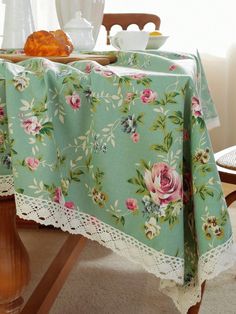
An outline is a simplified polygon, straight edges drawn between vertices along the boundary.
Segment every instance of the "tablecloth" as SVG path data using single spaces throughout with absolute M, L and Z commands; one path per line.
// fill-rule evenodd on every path
M 68 65 L 55 63 L 43 58 L 30 59 L 17 64 L 0 59 L 0 181 L 1 195 L 15 194 L 17 213 L 22 218 L 35 220 L 41 224 L 52 225 L 70 233 L 81 234 L 109 248 L 132 261 L 141 264 L 144 269 L 162 279 L 160 288 L 172 298 L 180 312 L 186 313 L 189 307 L 200 300 L 200 288 L 203 281 L 212 278 L 233 264 L 233 245 L 231 225 L 215 163 L 206 123 L 216 122 L 218 117 L 211 98 L 199 55 L 148 51 L 143 52 L 114 52 L 119 60 L 114 64 L 104 67 L 93 61 L 74 62 Z

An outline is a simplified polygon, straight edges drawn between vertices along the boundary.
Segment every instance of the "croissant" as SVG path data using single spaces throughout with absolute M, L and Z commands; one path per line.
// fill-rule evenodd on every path
M 73 49 L 73 44 L 69 36 L 62 30 L 50 31 L 40 30 L 42 31 L 36 31 L 29 35 L 25 43 L 24 47 L 24 51 L 26 55 L 31 56 L 69 56 Z

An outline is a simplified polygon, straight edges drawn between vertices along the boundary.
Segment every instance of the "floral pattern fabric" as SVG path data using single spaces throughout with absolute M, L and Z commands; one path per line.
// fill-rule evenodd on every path
M 171 279 L 176 282 L 176 289 L 192 285 L 199 290 L 202 281 L 209 278 L 199 278 L 199 260 L 212 251 L 230 242 L 231 247 L 232 235 L 231 226 L 205 122 L 217 116 L 210 97 L 199 56 L 159 52 L 116 52 L 118 59 L 116 64 L 104 67 L 93 61 L 80 61 L 67 65 L 55 63 L 43 58 L 31 59 L 15 64 L 0 59 L 0 142 L 1 178 L 12 173 L 16 199 L 24 199 L 26 206 L 17 202 L 17 214 L 26 219 L 33 219 L 43 224 L 51 224 L 73 233 L 82 233 L 82 227 L 77 226 L 79 220 L 86 231 L 85 235 L 93 239 L 93 227 L 98 231 L 104 226 L 119 235 L 119 241 L 114 239 L 114 250 L 144 265 L 147 270 L 166 280 Z M 194 303 L 195 299 L 184 305 L 175 300 L 178 308 L 183 312 Z M 176 270 L 166 271 L 169 260 L 179 265 L 177 277 Z M 138 248 L 144 252 L 140 260 L 135 260 L 132 254 Z M 136 245 L 129 244 L 132 249 L 125 252 L 125 238 L 135 241 Z M 42 202 L 58 209 L 52 213 L 45 207 L 39 208 Z M 150 260 L 156 253 L 158 257 L 152 267 Z M 101 243 L 108 246 L 109 239 L 103 239 Z M 32 200 L 28 210 L 26 205 Z

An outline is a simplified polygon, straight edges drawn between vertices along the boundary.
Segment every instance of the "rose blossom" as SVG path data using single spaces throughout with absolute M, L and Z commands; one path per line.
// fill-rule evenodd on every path
M 129 76 L 134 79 L 139 80 L 145 77 L 146 77 L 146 75 L 142 73 L 136 73 L 138 74 L 133 74 Z
M 65 201 L 64 202 L 64 197 L 62 193 L 62 191 L 60 187 L 57 187 L 55 190 L 55 194 L 53 198 L 53 201 L 62 205 L 64 205 Z
M 66 101 L 72 108 L 73 109 L 75 110 L 80 109 L 81 104 L 81 100 L 79 95 L 74 92 L 73 93 L 72 95 L 65 96 L 66 100 Z
M 139 141 L 140 137 L 139 133 L 136 132 L 132 134 L 131 137 L 133 142 L 136 143 Z
M 151 171 L 146 169 L 144 176 L 144 180 L 153 200 L 157 204 L 167 204 L 172 201 L 176 201 L 182 197 L 182 185 L 181 180 L 177 172 L 166 163 L 162 162 L 158 163 L 155 163 L 152 167 Z
M 110 77 L 114 75 L 114 72 L 113 72 L 109 70 L 105 70 L 101 72 L 104 77 Z
M 4 118 L 4 114 L 5 116 L 4 111 L 4 110 L 2 106 L 0 106 L 0 120 L 1 122 Z
M 143 103 L 150 103 L 154 102 L 157 98 L 157 93 L 153 91 L 150 89 L 147 89 L 143 90 L 140 94 L 140 98 Z
M 91 64 L 89 63 L 87 63 L 85 69 L 85 73 L 90 73 L 92 69 Z
M 128 92 L 126 95 L 125 99 L 125 103 L 130 103 L 133 99 L 135 95 L 136 94 L 132 92 Z
M 29 157 L 25 158 L 25 163 L 29 169 L 33 171 L 37 169 L 40 163 L 40 161 L 36 158 L 32 157 Z
M 138 207 L 137 200 L 132 198 L 128 198 L 126 201 L 126 206 L 130 211 L 134 211 L 138 209 Z
M 34 116 L 32 117 L 27 119 L 22 122 L 22 127 L 23 127 L 25 132 L 30 135 L 34 135 L 38 134 L 42 127 L 38 120 L 36 116 Z
M 197 97 L 193 96 L 192 99 L 192 107 L 194 116 L 197 117 L 202 116 L 201 107 L 199 99 Z
M 174 64 L 173 64 L 169 67 L 169 71 L 173 71 L 178 67 Z
M 74 209 L 75 207 L 75 206 L 74 202 L 68 201 L 69 202 L 65 202 L 64 197 L 62 193 L 62 191 L 60 187 L 57 187 L 55 190 L 55 194 L 53 198 L 53 201 L 60 204 L 61 205 L 67 207 L 69 209 Z
M 65 208 L 66 207 L 69 209 L 74 209 L 75 207 L 75 206 L 74 202 L 70 201 L 66 202 L 65 202 L 64 206 L 65 204 Z

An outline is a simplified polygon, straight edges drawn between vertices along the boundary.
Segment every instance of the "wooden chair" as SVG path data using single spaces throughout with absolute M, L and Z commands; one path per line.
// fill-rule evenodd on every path
M 236 146 L 232 146 L 232 147 L 227 148 L 215 154 L 215 158 L 217 166 L 218 171 L 222 182 L 230 184 L 236 185 Z M 226 200 L 227 206 L 228 206 L 235 201 L 236 201 L 236 190 L 233 191 L 226 196 Z
M 109 44 L 110 43 L 109 38 L 111 28 L 115 25 L 120 25 L 124 31 L 125 30 L 127 29 L 129 25 L 134 24 L 138 26 L 141 31 L 147 23 L 154 23 L 156 31 L 160 29 L 161 20 L 159 16 L 153 14 L 139 13 L 106 13 L 108 14 L 104 14 L 102 25 L 104 25 L 107 32 L 107 44 Z

